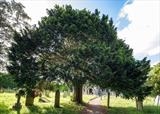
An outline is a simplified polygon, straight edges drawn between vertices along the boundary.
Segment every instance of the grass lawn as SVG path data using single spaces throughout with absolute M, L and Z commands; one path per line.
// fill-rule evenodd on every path
M 42 103 L 38 102 L 38 98 L 39 97 L 35 98 L 34 106 L 30 107 L 28 107 L 24 106 L 25 102 L 25 98 L 23 96 L 21 100 L 22 108 L 20 111 L 21 112 L 18 112 L 14 110 L 12 110 L 12 107 L 15 102 L 16 102 L 15 93 L 0 93 L 0 114 L 79 114 L 80 112 L 84 107 L 84 106 L 74 104 L 74 103 L 70 101 L 70 97 L 63 98 L 61 95 L 61 106 L 62 108 L 55 109 L 53 106 L 54 102 L 53 104 L 54 99 L 54 95 L 53 93 L 49 96 L 53 96 L 51 98 L 47 98 L 52 102 L 46 103 Z M 86 95 L 85 94 L 83 98 L 85 102 L 88 102 L 89 100 L 90 99 L 94 97 L 95 96 Z
M 108 110 L 108 114 L 160 114 L 160 106 L 154 106 L 154 98 L 149 97 L 145 99 L 144 104 L 144 110 L 141 112 L 137 111 L 135 105 L 135 101 L 133 100 L 129 100 L 123 99 L 120 97 L 111 96 L 110 103 L 111 108 L 109 109 Z M 102 104 L 106 106 L 107 102 L 107 97 L 104 97 L 102 100 Z

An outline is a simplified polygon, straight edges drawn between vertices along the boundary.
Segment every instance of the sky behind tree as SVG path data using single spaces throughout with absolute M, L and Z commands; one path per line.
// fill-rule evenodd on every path
M 114 23 L 118 30 L 118 37 L 125 40 L 126 43 L 130 45 L 131 48 L 133 48 L 136 59 L 141 59 L 146 56 L 151 60 L 151 64 L 153 65 L 159 62 L 160 62 L 160 0 L 14 0 L 20 2 L 26 7 L 25 9 L 28 14 L 32 19 L 31 24 L 37 24 L 38 22 L 41 18 L 42 17 L 46 15 L 46 9 L 49 8 L 47 9 L 53 8 L 55 4 L 57 4 L 61 6 L 63 5 L 70 4 L 75 9 L 83 9 L 85 8 L 93 13 L 95 9 L 97 9 L 101 12 L 101 16 L 103 14 L 108 15 L 113 18 Z

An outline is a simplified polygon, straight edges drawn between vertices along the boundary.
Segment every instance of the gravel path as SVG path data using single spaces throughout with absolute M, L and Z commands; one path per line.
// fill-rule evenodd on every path
M 107 114 L 106 108 L 100 105 L 101 103 L 100 102 L 100 98 L 95 98 L 91 100 L 90 100 L 87 106 L 85 106 L 87 107 L 83 109 L 81 113 L 82 114 Z

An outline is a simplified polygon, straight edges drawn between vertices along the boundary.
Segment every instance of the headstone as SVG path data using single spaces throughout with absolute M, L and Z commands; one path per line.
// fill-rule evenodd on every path
M 50 100 L 48 100 L 48 99 L 44 97 L 40 97 L 39 100 L 39 102 L 46 103 L 50 102 Z
M 157 95 L 155 99 L 155 105 L 158 105 L 156 106 L 160 105 L 160 95 Z

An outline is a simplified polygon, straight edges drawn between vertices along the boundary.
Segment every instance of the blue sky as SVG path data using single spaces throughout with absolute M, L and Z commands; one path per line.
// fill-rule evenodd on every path
M 85 8 L 93 12 L 96 8 L 97 9 L 101 12 L 101 15 L 104 14 L 108 15 L 113 18 L 114 22 L 116 22 L 117 17 L 121 9 L 127 0 L 14 0 L 20 2 L 26 7 L 26 10 L 28 13 L 32 18 L 32 24 L 37 23 L 37 19 L 38 21 L 42 16 L 46 15 L 46 8 L 52 8 L 56 4 L 60 5 L 71 4 L 73 8 L 78 9 L 83 9 Z
M 104 14 L 108 15 L 107 14 L 111 17 L 112 17 L 115 22 L 116 20 L 116 19 L 120 10 L 126 1 L 127 0 L 78 0 L 80 1 L 76 0 L 69 0 L 65 3 L 70 4 L 72 4 L 73 8 L 80 9 L 86 8 L 87 9 L 93 12 L 96 8 L 97 9 L 102 13 L 100 14 Z
M 159 62 L 160 62 L 160 0 L 14 0 L 20 2 L 27 8 L 25 10 L 32 19 L 31 24 L 36 24 L 41 17 L 46 15 L 46 8 L 50 9 L 51 8 L 56 4 L 60 5 L 71 4 L 73 8 L 77 9 L 81 9 L 85 8 L 93 12 L 96 8 L 97 9 L 101 12 L 101 14 L 109 15 L 109 17 L 112 17 L 115 25 L 118 29 L 118 37 L 125 40 L 126 43 L 130 45 L 130 46 L 134 51 L 134 55 L 136 59 L 141 59 L 146 56 L 151 60 L 151 64 L 153 65 Z

